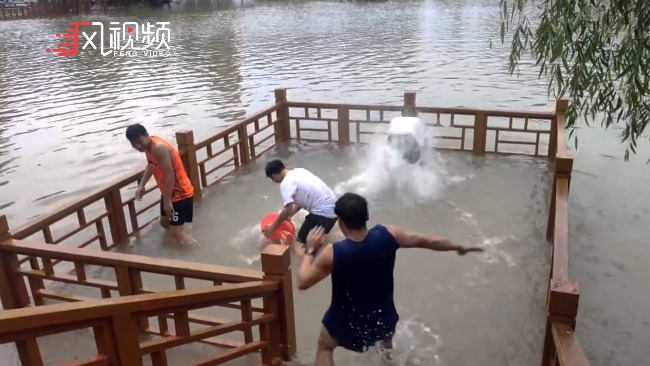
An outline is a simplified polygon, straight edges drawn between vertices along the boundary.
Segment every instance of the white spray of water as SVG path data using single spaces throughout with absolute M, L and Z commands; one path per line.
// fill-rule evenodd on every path
M 401 365 L 427 365 L 436 366 L 440 364 L 440 360 L 438 354 L 438 350 L 441 345 L 440 337 L 433 332 L 431 328 L 422 322 L 414 320 L 401 320 L 398 324 L 396 333 L 393 339 L 394 350 L 393 355 L 397 362 L 392 362 Z
M 352 366 L 375 366 L 379 365 L 386 366 L 440 366 L 442 363 L 438 355 L 441 344 L 440 337 L 426 324 L 416 319 L 404 319 L 399 321 L 393 340 L 392 360 L 389 361 L 382 357 L 381 352 L 375 347 L 370 348 L 367 352 L 362 353 L 344 352 L 335 352 L 334 357 L 336 365 Z M 286 366 L 298 366 L 313 365 L 315 357 L 315 351 L 308 355 L 306 355 L 300 359 L 291 361 L 284 364 Z
M 479 257 L 482 262 L 492 264 L 498 263 L 500 261 L 504 261 L 508 266 L 513 267 L 517 265 L 511 255 L 505 251 L 502 247 L 504 240 L 498 237 L 487 237 L 480 228 L 480 226 L 472 214 L 458 207 L 452 202 L 447 202 L 452 205 L 459 216 L 461 221 L 465 222 L 468 226 L 475 230 L 476 234 L 481 238 L 482 242 L 481 244 L 485 250 Z M 478 268 L 476 268 L 472 273 L 478 276 Z M 469 274 L 467 276 L 475 277 Z
M 439 161 L 438 153 L 429 146 L 423 147 L 421 161 L 415 164 L 410 164 L 402 158 L 402 153 L 390 147 L 386 142 L 384 135 L 378 135 L 366 149 L 364 158 L 358 160 L 356 168 L 357 172 L 349 179 L 335 186 L 334 191 L 338 195 L 348 192 L 354 192 L 365 196 L 370 199 L 378 197 L 392 188 L 402 201 L 419 202 L 433 200 L 439 198 L 443 187 L 443 177 L 447 176 L 447 172 Z

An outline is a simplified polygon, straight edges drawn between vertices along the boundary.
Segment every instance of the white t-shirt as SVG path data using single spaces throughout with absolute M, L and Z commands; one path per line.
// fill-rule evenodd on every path
M 280 189 L 284 206 L 293 202 L 303 209 L 313 214 L 330 218 L 336 217 L 334 210 L 336 199 L 334 192 L 318 177 L 306 169 L 300 168 L 296 168 L 288 171 L 284 178 L 280 184 Z

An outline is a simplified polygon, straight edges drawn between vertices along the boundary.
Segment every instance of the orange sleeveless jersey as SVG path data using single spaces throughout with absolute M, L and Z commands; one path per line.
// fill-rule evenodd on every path
M 176 147 L 160 137 L 151 136 L 152 144 L 165 144 L 172 150 L 172 164 L 175 176 L 172 197 L 172 202 L 176 202 L 193 196 L 193 187 L 186 173 L 181 159 Z M 161 191 L 161 193 L 165 191 L 165 173 L 154 153 L 150 150 L 146 150 L 145 152 L 151 172 Z

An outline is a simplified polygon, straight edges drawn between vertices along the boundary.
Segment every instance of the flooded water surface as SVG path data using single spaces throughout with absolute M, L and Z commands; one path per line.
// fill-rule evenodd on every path
M 480 245 L 485 247 L 485 253 L 464 256 L 418 249 L 399 250 L 395 267 L 395 299 L 401 321 L 395 338 L 397 356 L 401 365 L 504 364 L 533 364 L 538 360 L 544 333 L 546 282 L 548 276 L 550 248 L 544 239 L 545 210 L 550 178 L 547 164 L 530 158 L 475 158 L 468 154 L 456 152 L 443 153 L 424 166 L 407 170 L 400 166 L 388 169 L 391 181 L 379 181 L 365 174 L 375 149 L 369 147 L 340 150 L 326 145 L 294 145 L 271 154 L 284 160 L 292 167 L 308 167 L 333 187 L 362 188 L 374 187 L 366 195 L 370 203 L 370 224 L 394 224 L 409 230 L 438 234 L 468 246 Z M 276 211 L 281 205 L 278 186 L 266 178 L 263 172 L 263 162 L 258 162 L 223 185 L 210 189 L 198 208 L 192 231 L 201 245 L 190 248 L 181 248 L 164 238 L 162 229 L 156 225 L 121 251 L 133 254 L 256 269 L 261 269 L 259 220 L 264 213 Z M 294 290 L 298 346 L 298 364 L 312 364 L 321 320 L 330 302 L 331 282 L 327 279 L 307 291 Z M 335 356 L 341 365 L 377 365 L 377 354 L 358 355 L 339 349 Z M 201 345 L 182 352 L 170 351 L 178 360 L 188 361 L 211 353 Z M 152 275 L 144 275 L 145 288 L 168 290 L 172 284 Z M 54 286 L 62 291 L 96 297 L 87 291 L 66 286 Z M 436 180 L 427 190 L 415 190 L 419 179 Z M 70 354 L 49 352 L 48 356 L 64 362 Z M 292 259 L 294 275 L 298 272 L 302 260 L 294 254 Z M 99 278 L 114 280 L 114 270 L 99 272 Z M 71 336 L 82 342 L 93 342 L 80 331 Z M 333 241 L 343 237 L 338 228 L 330 234 Z M 239 206 L 259 208 L 255 210 L 226 209 Z M 43 345 L 57 342 L 57 336 L 52 336 Z M 304 217 L 302 212 L 295 221 L 298 226 Z M 466 344 L 472 344 L 473 352 L 466 352 Z
M 229 2 L 227 1 L 182 2 L 169 10 L 134 9 L 124 13 L 81 15 L 81 21 L 170 21 L 172 57 L 164 58 L 101 57 L 98 53 L 84 51 L 74 58 L 57 57 L 44 51 L 56 45 L 54 34 L 65 31 L 68 19 L 47 19 L 0 22 L 0 209 L 14 227 L 143 166 L 143 159 L 126 142 L 122 133 L 128 124 L 139 121 L 156 134 L 169 138 L 179 129 L 192 129 L 199 140 L 273 101 L 273 88 L 290 86 L 289 99 L 401 104 L 403 90 L 416 90 L 419 105 L 531 109 L 552 108 L 543 81 L 537 80 L 537 71 L 523 64 L 519 78 L 507 76 L 508 48 L 487 44 L 499 35 L 499 0 L 414 0 L 365 3 L 306 1 Z M 414 250 L 399 252 L 396 268 L 396 301 L 403 320 L 397 340 L 410 363 L 427 365 L 538 364 L 540 355 L 549 247 L 543 240 L 548 194 L 548 175 L 545 163 L 521 158 L 484 158 L 448 153 L 436 158 L 434 168 L 409 173 L 413 179 L 383 181 L 384 176 L 363 166 L 352 152 L 307 145 L 293 148 L 289 161 L 318 173 L 335 188 L 363 191 L 372 203 L 372 222 L 390 223 L 449 236 L 462 242 L 486 244 L 490 249 L 484 255 L 463 257 Z M 579 130 L 580 143 L 571 184 L 570 221 L 571 278 L 580 281 L 581 295 L 577 334 L 593 366 L 647 365 L 650 295 L 645 289 L 650 280 L 646 230 L 650 223 L 646 201 L 650 196 L 650 173 L 646 163 L 650 150 L 645 142 L 632 162 L 624 162 L 617 129 L 606 130 L 585 126 Z M 204 244 L 196 250 L 184 250 L 162 241 L 160 229 L 154 226 L 131 250 L 140 254 L 259 268 L 256 225 L 261 215 L 279 209 L 278 189 L 262 177 L 258 164 L 211 191 L 198 209 L 193 229 Z M 300 356 L 303 361 L 312 358 L 320 318 L 328 303 L 329 284 L 325 283 L 305 293 L 296 293 Z M 344 365 L 373 362 L 339 353 Z

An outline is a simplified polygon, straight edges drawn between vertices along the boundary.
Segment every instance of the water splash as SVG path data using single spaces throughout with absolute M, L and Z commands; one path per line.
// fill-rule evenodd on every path
M 356 353 L 339 350 L 334 353 L 334 360 L 336 365 L 349 366 L 418 366 L 422 365 L 431 366 L 441 366 L 442 362 L 438 354 L 442 343 L 438 334 L 436 334 L 430 326 L 414 318 L 410 319 L 400 320 L 397 326 L 396 332 L 393 338 L 393 350 L 391 351 L 393 358 L 391 361 L 383 360 L 379 350 L 374 347 L 363 353 Z M 283 364 L 286 366 L 294 366 L 313 365 L 315 357 L 315 352 L 310 352 L 310 355 L 299 360 L 294 360 Z
M 405 365 L 426 365 L 437 366 L 441 364 L 438 352 L 441 345 L 440 336 L 432 331 L 431 327 L 422 322 L 413 319 L 411 320 L 403 320 L 398 323 L 396 333 L 393 339 L 394 348 L 393 355 L 396 360 L 393 364 Z
M 423 146 L 420 163 L 410 164 L 402 158 L 402 153 L 392 148 L 387 144 L 385 135 L 378 134 L 372 141 L 368 147 L 363 148 L 361 159 L 358 159 L 355 167 L 356 173 L 349 179 L 335 186 L 334 190 L 337 196 L 350 191 L 363 195 L 370 200 L 374 198 L 380 198 L 390 190 L 397 194 L 402 201 L 415 203 L 434 200 L 440 197 L 448 174 L 437 152 L 429 146 Z M 352 153 L 358 154 L 359 150 Z
M 254 263 L 260 261 L 260 253 L 264 246 L 268 242 L 261 233 L 259 224 L 255 224 L 242 229 L 232 238 L 230 245 L 236 248 L 239 253 L 238 258 L 250 266 Z
M 484 234 L 479 224 L 471 213 L 468 212 L 455 205 L 454 203 L 449 201 L 448 203 L 452 206 L 459 217 L 461 221 L 465 222 L 469 228 L 473 229 L 475 234 L 479 237 L 481 241 L 480 245 L 484 247 L 484 252 L 478 257 L 482 262 L 490 264 L 495 264 L 501 261 L 505 262 L 510 267 L 515 267 L 516 263 L 510 254 L 503 249 L 504 239 L 499 237 L 489 237 Z M 478 270 L 472 272 L 478 277 Z M 468 274 L 472 278 L 476 277 Z M 516 238 L 508 238 L 513 240 Z

